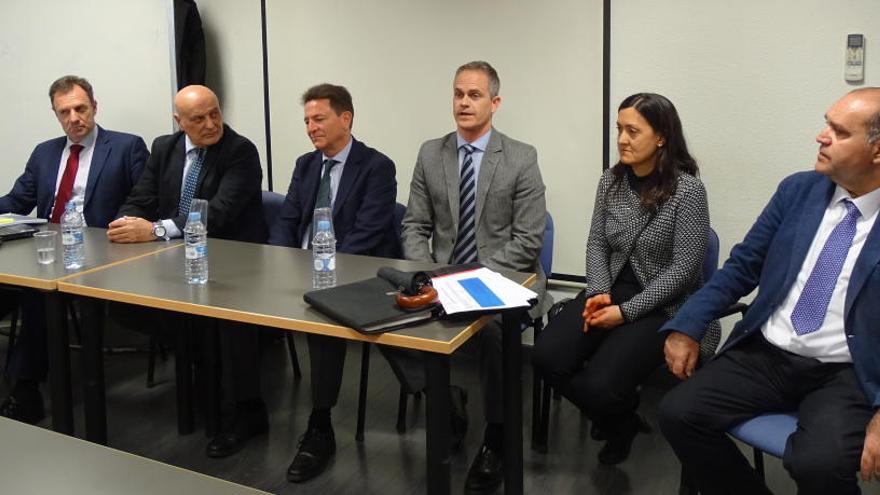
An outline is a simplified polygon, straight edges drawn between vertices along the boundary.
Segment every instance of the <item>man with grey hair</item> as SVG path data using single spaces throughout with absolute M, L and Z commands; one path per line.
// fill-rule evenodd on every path
M 771 493 L 726 433 L 730 427 L 766 412 L 796 411 L 798 428 L 788 438 L 782 462 L 797 484 L 799 494 L 859 494 L 856 474 L 860 471 L 862 480 L 880 479 L 880 334 L 877 322 L 877 306 L 880 301 L 880 224 L 876 221 L 880 207 L 880 88 L 864 88 L 847 93 L 826 112 L 824 127 L 817 137 L 819 148 L 814 171 L 797 173 L 785 179 L 742 242 L 734 247 L 727 262 L 660 331 L 668 332 L 664 355 L 671 371 L 685 381 L 665 396 L 660 407 L 660 425 L 687 472 L 692 475 L 701 493 Z M 710 323 L 729 305 L 759 287 L 759 293 L 718 354 L 697 373 L 693 373 L 701 337 Z
M 490 268 L 538 273 L 540 277 L 534 289 L 542 295 L 545 281 L 539 262 L 546 216 L 544 187 L 538 166 L 536 148 L 510 138 L 493 128 L 492 119 L 501 103 L 499 78 L 494 68 L 487 62 L 474 61 L 457 68 L 453 83 L 452 109 L 457 130 L 443 137 L 425 142 L 420 149 L 413 174 L 407 211 L 402 224 L 402 241 L 405 258 L 413 260 L 457 264 L 478 262 Z M 468 472 L 465 487 L 467 493 L 491 493 L 501 485 L 503 478 L 503 435 L 501 329 L 498 321 L 492 321 L 465 346 L 479 354 L 484 414 L 487 423 L 483 443 Z M 379 346 L 403 386 L 412 393 L 425 387 L 424 363 L 420 354 L 402 349 Z M 460 444 L 467 429 L 466 396 L 460 387 L 451 387 L 453 446 Z
M 0 198 L 0 213 L 30 214 L 36 207 L 35 216 L 58 223 L 67 203 L 73 201 L 81 202 L 86 225 L 96 227 L 106 227 L 141 174 L 149 154 L 142 138 L 134 135 L 107 130 L 97 125 L 95 119 L 98 108 L 91 83 L 82 77 L 67 74 L 53 82 L 49 90 L 51 108 L 65 135 L 42 143 L 35 147 L 21 176 L 17 179 L 9 193 Z M 23 323 L 21 332 L 7 364 L 7 380 L 14 385 L 12 391 L 0 406 L 0 415 L 35 424 L 44 417 L 44 406 L 38 385 L 47 375 L 45 300 L 36 293 L 28 293 L 21 299 Z

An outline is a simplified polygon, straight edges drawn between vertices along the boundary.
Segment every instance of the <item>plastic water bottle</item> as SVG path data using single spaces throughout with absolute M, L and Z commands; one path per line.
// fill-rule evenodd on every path
M 66 204 L 64 213 L 60 219 L 63 249 L 63 261 L 66 269 L 78 269 L 82 267 L 85 261 L 84 242 L 84 233 L 85 221 L 82 214 L 79 210 L 75 201 L 71 200 Z
M 336 242 L 331 225 L 330 221 L 326 220 L 320 220 L 317 224 L 317 228 L 312 242 L 313 260 L 313 288 L 318 289 L 333 287 L 336 285 Z
M 208 280 L 208 261 L 207 238 L 207 229 L 205 225 L 202 221 L 200 212 L 196 211 L 190 211 L 188 217 L 188 221 L 184 228 L 185 246 L 185 277 L 188 284 L 205 284 Z

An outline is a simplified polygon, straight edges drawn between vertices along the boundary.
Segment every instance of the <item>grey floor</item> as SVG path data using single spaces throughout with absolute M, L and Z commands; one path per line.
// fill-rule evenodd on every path
M 300 382 L 295 381 L 282 339 L 268 341 L 262 358 L 263 392 L 271 414 L 270 435 L 253 440 L 240 454 L 223 460 L 209 459 L 203 454 L 206 441 L 199 417 L 196 433 L 184 436 L 177 435 L 173 359 L 158 364 L 156 387 L 145 388 L 146 353 L 106 355 L 109 446 L 277 494 L 315 494 L 338 493 L 379 494 L 416 494 L 425 492 L 424 402 L 410 406 L 407 431 L 401 435 L 395 428 L 398 391 L 396 380 L 377 351 L 372 353 L 366 436 L 364 443 L 354 441 L 360 345 L 350 344 L 345 367 L 345 382 L 334 417 L 338 451 L 328 472 L 311 482 L 297 485 L 288 483 L 283 475 L 294 454 L 298 438 L 303 432 L 309 411 L 308 374 Z M 569 402 L 554 403 L 551 412 L 549 452 L 543 455 L 529 450 L 531 369 L 523 367 L 524 394 L 525 484 L 526 493 L 579 494 L 675 494 L 678 488 L 679 464 L 659 432 L 638 435 L 630 459 L 618 467 L 599 466 L 595 457 L 601 445 L 589 439 L 589 423 Z M 482 438 L 478 388 L 472 363 L 453 360 L 453 380 L 469 391 L 471 426 L 464 449 L 452 457 L 452 487 L 460 494 L 467 468 Z M 779 460 L 767 457 L 768 483 L 776 494 L 796 493 Z M 109 345 L 145 347 L 144 335 L 117 330 L 107 332 Z M 661 389 L 648 385 L 643 389 L 642 412 L 653 424 Z M 309 369 L 304 337 L 297 336 L 297 343 L 304 370 Z M 82 433 L 82 410 L 77 407 L 78 433 Z M 0 339 L 0 351 L 5 352 L 6 338 Z M 74 371 L 79 363 L 78 354 L 73 355 Z M 880 493 L 874 486 L 870 493 Z

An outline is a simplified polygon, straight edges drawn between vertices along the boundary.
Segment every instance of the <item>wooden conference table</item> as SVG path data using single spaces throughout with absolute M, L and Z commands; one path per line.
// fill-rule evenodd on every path
M 450 493 L 450 409 L 448 389 L 450 381 L 450 355 L 484 326 L 492 316 L 466 322 L 435 321 L 415 327 L 370 337 L 338 324 L 309 306 L 303 299 L 303 293 L 312 290 L 311 251 L 215 239 L 209 239 L 210 282 L 203 286 L 188 286 L 183 277 L 184 249 L 161 250 L 128 263 L 124 263 L 66 278 L 58 283 L 59 292 L 104 301 L 113 301 L 207 317 L 401 347 L 424 351 L 426 358 L 427 386 L 427 456 L 429 493 Z M 503 312 L 504 332 L 505 494 L 522 493 L 521 309 Z M 96 355 L 95 362 L 85 367 L 87 438 L 106 439 L 106 429 L 103 374 L 99 348 L 87 354 Z M 442 265 L 342 254 L 337 255 L 337 284 L 372 278 L 380 267 L 387 266 L 406 271 L 434 269 Z M 531 285 L 536 275 L 511 272 L 504 274 L 518 283 Z M 69 360 L 50 364 L 69 369 Z M 101 342 L 99 338 L 89 338 L 87 342 Z
M 0 417 L 0 465 L 5 473 L 15 475 L 3 476 L 3 492 L 17 494 L 62 493 L 72 495 L 126 494 L 131 495 L 144 495 L 160 493 L 167 495 L 258 495 L 264 492 L 75 438 L 5 418 Z
M 86 228 L 84 233 L 85 253 L 85 262 L 82 268 L 75 270 L 64 269 L 59 224 L 46 224 L 41 229 L 58 231 L 54 264 L 42 265 L 37 263 L 34 239 L 19 239 L 3 243 L 0 247 L 0 284 L 39 291 L 39 296 L 45 298 L 46 310 L 49 369 L 49 377 L 52 393 L 51 398 L 53 425 L 56 431 L 68 434 L 74 433 L 70 379 L 70 369 L 65 306 L 57 289 L 58 282 L 70 277 L 130 261 L 163 250 L 179 246 L 181 242 L 133 244 L 126 245 L 108 243 L 105 228 Z

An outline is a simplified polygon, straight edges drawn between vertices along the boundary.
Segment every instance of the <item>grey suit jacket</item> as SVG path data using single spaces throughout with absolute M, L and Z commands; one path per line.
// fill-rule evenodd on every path
M 545 189 L 537 163 L 537 153 L 534 147 L 512 139 L 494 129 L 480 166 L 475 212 L 475 224 L 478 261 L 489 268 L 538 273 L 539 280 L 532 288 L 544 299 L 545 278 L 539 262 L 546 216 Z M 425 142 L 419 152 L 411 184 L 407 211 L 402 223 L 402 239 L 404 255 L 408 259 L 451 264 L 459 223 L 459 165 L 456 132 Z

